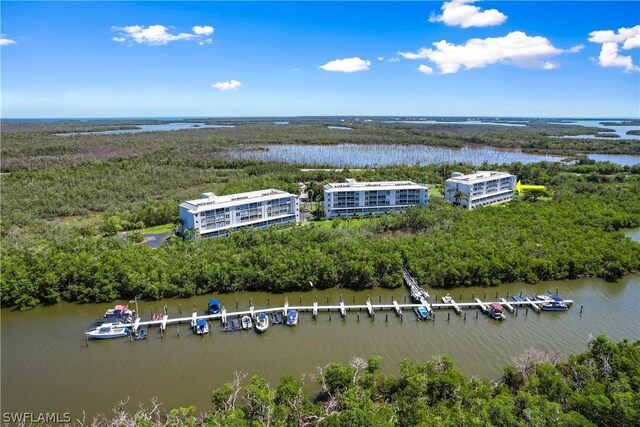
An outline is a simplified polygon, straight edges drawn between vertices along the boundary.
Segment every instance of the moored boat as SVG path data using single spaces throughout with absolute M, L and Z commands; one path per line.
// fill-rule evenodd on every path
M 568 306 L 561 297 L 557 296 L 552 296 L 548 298 L 550 299 L 544 301 L 541 305 L 542 310 L 547 311 L 563 311 L 568 310 Z
M 430 315 L 428 311 L 425 307 L 421 305 L 422 306 L 417 307 L 416 312 L 417 316 L 422 320 L 428 320 L 430 317 Z
M 269 325 L 269 319 L 266 313 L 260 313 L 257 315 L 256 322 L 256 330 L 260 333 L 265 332 Z
M 194 331 L 197 335 L 203 335 L 208 333 L 209 331 L 209 327 L 207 322 L 206 319 L 198 319 L 195 326 Z
M 85 334 L 88 338 L 95 339 L 106 339 L 126 337 L 129 333 L 129 328 L 122 325 L 122 324 L 118 322 L 116 323 L 104 323 L 101 325 L 90 331 L 85 332 Z
M 496 320 L 505 320 L 506 318 L 503 312 L 503 308 L 500 303 L 495 303 L 495 302 L 488 305 L 488 309 L 487 314 L 492 318 Z
M 253 325 L 252 321 L 250 316 L 246 315 L 244 316 L 243 316 L 241 320 L 242 328 L 246 330 L 251 329 Z
M 117 305 L 112 309 L 108 309 L 105 313 L 104 318 L 113 320 L 114 322 L 118 321 L 123 322 L 130 323 L 133 319 L 134 312 L 127 307 L 129 306 L 121 305 Z
M 447 296 L 442 297 L 442 302 L 445 304 L 451 304 L 451 303 L 453 300 L 452 296 L 449 294 L 445 295 Z
M 287 313 L 286 320 L 286 325 L 290 326 L 294 326 L 297 325 L 299 316 L 298 312 L 294 310 L 292 310 Z
M 208 313 L 212 315 L 213 314 L 217 314 L 221 312 L 221 308 L 220 301 L 217 299 L 210 299 L 208 303 Z

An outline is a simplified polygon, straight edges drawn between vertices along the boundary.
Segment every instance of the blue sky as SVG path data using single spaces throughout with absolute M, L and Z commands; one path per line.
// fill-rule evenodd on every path
M 285 2 L 105 3 L 71 2 L 63 3 L 1 2 L 2 43 L 1 56 L 2 117 L 104 117 L 362 115 L 460 115 L 497 116 L 640 117 L 640 2 L 473 2 L 456 0 L 443 12 L 443 2 Z

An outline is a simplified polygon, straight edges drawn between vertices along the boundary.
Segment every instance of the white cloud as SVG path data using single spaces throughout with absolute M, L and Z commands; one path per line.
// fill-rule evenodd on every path
M 388 61 L 389 62 L 399 62 L 400 59 L 396 57 L 391 57 L 393 58 L 389 58 Z
M 449 26 L 459 26 L 463 28 L 476 27 L 482 27 L 499 25 L 505 22 L 508 17 L 496 9 L 491 9 L 482 11 L 480 7 L 472 5 L 477 0 L 451 0 L 443 4 L 441 8 L 442 15 L 432 14 L 429 19 L 430 22 L 442 22 Z
M 147 27 L 136 25 L 131 26 L 119 27 L 112 27 L 112 30 L 120 33 L 111 40 L 122 43 L 128 40 L 140 44 L 155 46 L 162 45 L 166 45 L 171 42 L 183 40 L 190 41 L 198 41 L 200 45 L 209 44 L 213 41 L 210 38 L 204 39 L 204 37 L 209 36 L 214 32 L 214 28 L 209 26 L 196 26 L 192 27 L 193 33 L 188 33 L 184 32 L 174 34 L 170 32 L 170 28 L 163 25 L 151 25 Z
M 213 40 L 214 39 L 209 38 L 207 39 L 206 39 L 202 41 L 201 41 L 197 43 L 201 46 L 204 46 L 206 44 L 212 44 Z
M 422 48 L 415 52 L 398 52 L 398 54 L 406 59 L 429 59 L 435 63 L 443 74 L 457 73 L 463 65 L 467 69 L 482 68 L 488 65 L 498 63 L 530 68 L 552 69 L 558 67 L 554 63 L 547 61 L 548 58 L 565 53 L 576 53 L 585 46 L 579 45 L 566 50 L 555 48 L 547 38 L 539 36 L 528 36 L 525 32 L 515 31 L 503 37 L 498 37 L 482 39 L 476 38 L 468 40 L 465 45 L 455 45 L 444 40 L 433 43 L 434 49 Z
M 384 61 L 385 58 L 381 56 L 378 56 L 377 59 L 379 61 Z
M 432 75 L 433 73 L 433 69 L 426 65 L 422 64 L 418 67 L 418 71 L 427 75 Z
M 352 58 L 347 58 L 330 61 L 325 64 L 317 67 L 326 71 L 340 72 L 351 73 L 351 72 L 364 71 L 368 70 L 371 63 L 370 61 L 362 59 L 358 57 L 350 57 Z
M 632 59 L 631 55 L 620 55 L 620 47 L 625 50 L 640 48 L 640 24 L 630 28 L 620 27 L 617 32 L 610 30 L 598 31 L 594 31 L 589 34 L 589 41 L 595 43 L 601 44 L 601 51 L 598 60 L 599 64 L 603 67 L 616 67 L 623 68 L 625 72 L 640 71 L 640 66 L 634 65 Z
M 5 38 L 5 36 L 3 33 L 0 37 L 0 46 L 6 46 L 14 44 L 17 44 L 17 42 L 11 39 Z
M 197 35 L 201 35 L 208 36 L 212 35 L 214 31 L 214 28 L 210 26 L 194 26 L 192 29 L 193 33 Z
M 241 86 L 241 82 L 233 79 L 232 80 L 225 82 L 217 82 L 213 84 L 212 83 L 212 87 L 218 90 L 224 91 L 235 90 L 239 89 Z

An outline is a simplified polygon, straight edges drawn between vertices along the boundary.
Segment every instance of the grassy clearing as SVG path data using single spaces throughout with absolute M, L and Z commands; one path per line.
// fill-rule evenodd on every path
M 166 225 L 162 225 L 146 228 L 142 230 L 141 231 L 142 234 L 155 234 L 169 232 L 173 230 L 175 225 L 171 224 L 164 224 Z

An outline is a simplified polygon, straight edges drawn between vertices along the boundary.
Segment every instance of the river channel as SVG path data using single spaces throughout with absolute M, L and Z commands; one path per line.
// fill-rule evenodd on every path
M 383 355 L 383 370 L 396 374 L 398 362 L 405 358 L 420 361 L 430 360 L 434 354 L 447 353 L 455 359 L 457 368 L 467 375 L 496 379 L 513 357 L 533 346 L 573 353 L 585 351 L 589 338 L 605 332 L 612 340 L 640 340 L 640 275 L 629 275 L 614 283 L 593 279 L 541 283 L 536 285 L 512 284 L 489 288 L 468 288 L 451 290 L 452 294 L 459 302 L 471 300 L 472 294 L 488 300 L 509 293 L 537 294 L 558 288 L 561 295 L 576 302 L 569 312 L 544 312 L 539 314 L 521 309 L 517 317 L 511 313 L 505 322 L 499 323 L 469 309 L 466 317 L 438 310 L 433 321 L 417 321 L 413 312 L 405 312 L 402 323 L 391 313 L 378 312 L 372 321 L 363 313 L 349 312 L 344 320 L 336 313 L 322 312 L 315 321 L 309 313 L 303 313 L 296 327 L 273 325 L 261 336 L 252 331 L 221 332 L 219 324 L 212 324 L 212 333 L 203 337 L 193 335 L 186 324 L 170 327 L 162 339 L 158 329 L 150 329 L 148 340 L 131 342 L 126 338 L 85 343 L 83 332 L 88 324 L 113 304 L 78 304 L 64 303 L 38 307 L 26 313 L 4 308 L 1 313 L 2 349 L 2 412 L 70 412 L 73 418 L 108 412 L 121 400 L 130 398 L 130 409 L 157 396 L 166 408 L 196 404 L 200 410 L 210 409 L 210 390 L 232 379 L 235 370 L 266 377 L 273 386 L 283 373 L 310 374 L 318 367 L 333 361 L 347 362 L 352 356 Z M 374 301 L 404 300 L 407 293 L 404 287 L 393 290 L 374 289 L 360 292 L 336 289 L 298 294 L 243 293 L 219 296 L 231 312 L 238 300 L 239 309 L 246 309 L 251 298 L 255 307 L 280 306 L 287 295 L 291 304 L 311 304 L 316 296 L 321 304 L 338 302 L 341 295 L 346 303 L 363 303 L 368 295 Z M 167 304 L 169 316 L 188 315 L 194 304 L 202 313 L 211 294 L 187 299 L 139 302 L 143 318 Z M 306 386 L 308 392 L 316 391 L 317 387 L 307 375 Z M 445 295 L 443 291 L 427 289 L 432 297 Z

